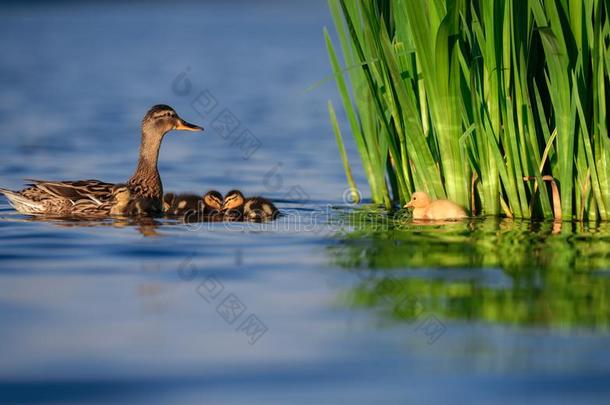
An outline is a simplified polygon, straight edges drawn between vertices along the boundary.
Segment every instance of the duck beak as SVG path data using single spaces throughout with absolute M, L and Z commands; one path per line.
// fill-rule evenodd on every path
M 176 118 L 176 125 L 174 129 L 176 130 L 197 131 L 201 131 L 205 130 L 201 127 L 187 122 L 180 118 Z
M 403 208 L 412 208 L 413 206 L 412 207 L 412 203 L 411 201 L 405 205 L 404 206 Z

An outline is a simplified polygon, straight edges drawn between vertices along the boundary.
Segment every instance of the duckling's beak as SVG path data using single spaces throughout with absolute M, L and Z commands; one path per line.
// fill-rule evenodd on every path
M 174 129 L 176 130 L 197 131 L 201 131 L 205 130 L 202 127 L 189 123 L 178 117 L 176 119 L 176 125 Z
M 411 201 L 405 205 L 404 206 L 403 208 L 413 208 L 412 201 Z
M 223 202 L 221 208 L 223 211 L 232 210 L 236 207 L 239 207 L 239 204 L 234 202 L 235 201 L 230 201 L 226 202 Z

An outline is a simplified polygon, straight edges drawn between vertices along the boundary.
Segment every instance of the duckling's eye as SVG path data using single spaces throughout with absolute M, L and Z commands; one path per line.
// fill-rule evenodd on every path
M 414 197 L 413 196 L 413 200 L 416 200 L 418 198 Z

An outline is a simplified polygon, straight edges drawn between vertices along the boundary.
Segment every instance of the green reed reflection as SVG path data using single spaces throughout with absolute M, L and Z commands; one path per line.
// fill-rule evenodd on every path
M 488 219 L 446 224 L 419 224 L 403 220 L 391 220 L 381 212 L 363 211 L 349 213 L 350 231 L 339 233 L 340 243 L 329 248 L 333 263 L 356 273 L 360 282 L 345 295 L 349 305 L 382 309 L 395 320 L 411 320 L 423 308 L 441 318 L 508 324 L 550 326 L 568 328 L 577 326 L 609 329 L 610 323 L 610 224 L 556 223 Z

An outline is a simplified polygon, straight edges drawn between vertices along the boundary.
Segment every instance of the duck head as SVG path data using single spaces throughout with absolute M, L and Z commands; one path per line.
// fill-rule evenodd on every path
M 423 208 L 427 207 L 430 203 L 430 199 L 428 195 L 424 192 L 416 192 L 414 193 L 413 193 L 410 201 L 403 207 L 406 208 Z
M 152 107 L 145 115 L 142 121 L 142 129 L 143 133 L 151 133 L 163 135 L 172 130 L 199 131 L 203 131 L 202 127 L 189 123 L 179 117 L 173 108 L 167 105 L 160 104 Z
M 243 205 L 245 201 L 243 194 L 238 190 L 230 190 L 226 195 L 223 202 L 222 206 L 222 210 L 226 211 L 229 210 L 236 210 L 240 209 Z
M 222 210 L 223 202 L 223 198 L 221 194 L 217 191 L 213 190 L 212 191 L 208 191 L 203 197 L 203 201 L 205 205 L 206 206 L 214 210 L 218 211 Z
M 133 175 L 128 181 L 131 191 L 138 197 L 145 197 L 153 200 L 152 208 L 156 211 L 163 211 L 163 189 L 157 165 L 161 143 L 166 133 L 172 130 L 203 131 L 203 128 L 193 124 L 188 123 L 178 116 L 174 109 L 166 105 L 154 105 L 145 115 L 141 124 L 142 133 L 139 158 L 137 167 Z

